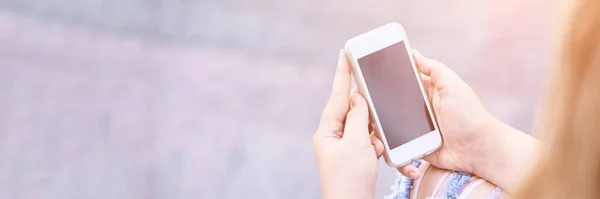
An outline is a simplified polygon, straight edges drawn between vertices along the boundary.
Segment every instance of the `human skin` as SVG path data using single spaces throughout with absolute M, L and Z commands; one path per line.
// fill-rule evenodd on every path
M 413 188 L 411 191 L 411 199 L 416 194 L 417 199 L 424 199 L 430 196 L 438 197 L 442 195 L 445 191 L 447 182 L 449 178 L 444 179 L 443 181 L 442 176 L 447 172 L 451 172 L 451 171 L 432 166 L 427 163 L 424 163 L 418 168 L 425 171 L 420 181 L 414 181 Z M 493 192 L 496 187 L 497 186 L 488 181 L 486 181 L 474 188 L 471 192 L 466 195 L 465 199 L 477 199 L 486 198 Z M 463 192 L 469 187 L 476 183 L 481 177 L 473 177 L 469 183 L 464 187 L 462 194 L 466 194 Z M 438 190 L 436 195 L 432 195 L 436 186 L 441 180 L 443 185 Z M 417 191 L 416 186 L 419 186 L 418 193 L 414 192 Z
M 470 173 L 476 176 L 480 176 L 508 191 L 512 192 L 535 160 L 540 150 L 539 141 L 497 120 L 486 111 L 471 88 L 450 69 L 440 62 L 427 58 L 415 51 L 414 56 L 429 98 L 435 113 L 443 140 L 441 148 L 431 154 L 424 157 L 426 161 L 439 168 Z M 358 94 L 350 94 L 351 71 L 348 61 L 342 50 L 339 58 L 331 96 L 323 112 L 319 126 L 313 137 L 313 144 L 319 170 L 323 198 L 374 198 L 377 173 L 377 160 L 383 150 L 383 145 L 380 140 L 373 136 L 369 136 L 369 112 L 364 98 Z M 423 171 L 410 165 L 399 169 L 400 172 L 413 178 L 420 178 Z
M 443 143 L 440 149 L 433 153 L 424 157 L 426 161 L 439 168 L 470 173 L 483 178 L 499 186 L 509 192 L 513 192 L 520 180 L 524 178 L 539 154 L 541 145 L 538 140 L 499 121 L 487 112 L 471 88 L 456 74 L 449 68 L 439 61 L 427 58 L 415 50 L 414 55 L 419 71 L 423 74 L 422 79 L 434 110 L 443 139 Z M 420 170 L 411 165 L 397 169 L 403 174 L 412 178 L 418 178 L 422 175 Z

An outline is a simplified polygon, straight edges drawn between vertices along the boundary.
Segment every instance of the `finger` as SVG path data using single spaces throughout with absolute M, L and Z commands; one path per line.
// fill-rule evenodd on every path
M 425 75 L 427 76 L 431 76 L 435 74 L 440 72 L 438 71 L 444 68 L 445 68 L 444 64 L 436 60 L 428 58 L 423 55 L 418 51 L 416 49 L 414 50 L 413 51 L 413 55 L 415 59 L 415 62 L 419 71 Z
M 368 132 L 367 132 L 370 136 L 374 135 L 373 126 L 373 122 L 372 124 L 370 117 L 369 119 L 368 128 Z M 351 96 L 353 96 L 360 93 L 357 87 L 355 87 L 357 86 L 353 87 L 351 92 Z
M 377 155 L 377 158 L 381 157 L 384 151 L 384 146 L 381 140 L 375 136 L 371 136 L 371 142 L 374 147 L 375 151 Z
M 438 154 L 440 154 L 437 151 L 436 152 L 429 154 L 423 157 L 423 161 L 424 159 L 427 163 L 428 162 L 433 165 L 434 164 L 439 163 L 440 161 Z
M 415 61 L 420 72 L 427 76 L 429 76 L 433 82 L 434 84 L 436 80 L 436 79 L 448 72 L 453 72 L 448 68 L 441 62 L 437 60 L 431 59 L 424 56 L 418 51 L 417 50 L 413 50 L 413 56 L 414 54 Z
M 362 96 L 358 94 L 352 95 L 351 104 L 352 102 L 351 108 L 347 115 L 346 120 L 344 132 L 342 139 L 354 139 L 362 141 L 366 143 L 370 143 L 369 133 L 368 129 L 369 119 L 369 113 L 368 108 L 366 102 Z
M 398 171 L 403 175 L 413 179 L 417 179 L 421 177 L 421 175 L 419 169 L 411 164 L 410 164 L 403 167 L 398 168 Z
M 348 61 L 344 50 L 341 50 L 338 59 L 334 81 L 332 91 L 330 98 L 337 98 L 341 96 L 346 100 L 348 100 L 348 94 L 350 90 L 351 82 L 351 73 L 350 64 Z
M 425 75 L 428 76 L 431 74 L 432 69 L 432 65 L 430 59 L 429 59 L 424 56 L 418 51 L 415 49 L 413 49 L 413 56 L 415 60 L 415 62 L 419 71 Z
M 336 69 L 336 73 L 334 79 L 332 90 L 329 100 L 325 108 L 324 108 L 320 124 L 320 128 L 327 128 L 330 130 L 316 132 L 339 132 L 343 131 L 343 123 L 349 108 L 349 97 L 351 77 L 350 67 L 344 52 L 345 51 L 341 50 L 338 59 L 338 64 Z
M 419 71 L 425 75 L 430 77 L 431 86 L 433 85 L 439 89 L 443 89 L 449 85 L 449 84 L 453 84 L 462 82 L 462 80 L 449 68 L 445 66 L 442 62 L 432 59 L 427 58 L 420 53 L 416 50 L 413 50 L 413 54 Z
M 420 72 L 419 75 L 421 79 L 421 82 L 425 85 L 431 84 L 431 80 L 429 76 L 427 76 L 424 74 Z
M 425 90 L 430 98 L 433 94 L 434 88 L 434 86 L 431 81 L 430 77 L 423 74 L 424 73 L 419 73 L 421 80 L 422 83 Z
M 369 122 L 368 127 L 368 131 L 367 133 L 371 136 L 373 134 L 374 134 L 372 126 L 372 124 L 373 123 Z M 359 93 L 358 88 L 357 89 L 356 85 L 351 89 L 351 91 L 352 89 L 351 94 L 350 96 L 354 96 L 354 95 Z M 351 106 L 350 108 L 352 108 Z

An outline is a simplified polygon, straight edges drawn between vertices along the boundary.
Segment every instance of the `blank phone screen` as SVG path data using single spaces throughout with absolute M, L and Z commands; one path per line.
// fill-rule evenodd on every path
M 403 41 L 358 59 L 359 66 L 361 70 L 373 104 L 382 127 L 383 133 L 388 143 L 390 150 L 402 145 L 430 132 L 435 130 L 430 117 L 418 82 L 410 60 L 411 54 L 407 50 Z

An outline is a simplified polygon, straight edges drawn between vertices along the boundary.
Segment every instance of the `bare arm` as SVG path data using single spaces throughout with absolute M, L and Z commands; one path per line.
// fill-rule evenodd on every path
M 469 158 L 474 169 L 471 171 L 474 176 L 479 176 L 486 181 L 476 188 L 471 195 L 477 195 L 489 192 L 491 186 L 495 187 L 496 185 L 508 193 L 514 192 L 520 181 L 527 177 L 527 174 L 537 160 L 541 150 L 541 142 L 534 138 L 507 125 L 495 119 L 485 130 L 485 140 L 482 144 L 483 147 L 476 147 L 479 149 L 470 156 L 460 158 Z M 419 170 L 424 173 L 420 180 L 413 181 L 414 187 L 421 187 L 418 185 L 425 185 L 421 188 L 417 188 L 419 198 L 434 195 L 436 183 L 443 185 L 436 193 L 444 193 L 444 188 L 448 180 L 440 182 L 440 178 L 443 178 L 444 174 L 450 172 L 449 170 L 438 168 L 434 166 L 423 166 L 430 164 L 425 163 L 419 167 Z M 414 194 L 415 190 L 414 188 L 410 194 Z M 479 188 L 479 186 L 484 187 L 489 188 Z
M 471 88 L 450 69 L 441 62 L 427 58 L 415 51 L 414 56 L 420 72 L 427 78 L 421 78 L 428 89 L 428 93 L 443 140 L 441 148 L 435 152 L 424 157 L 424 159 L 441 168 L 467 172 L 484 178 L 510 192 L 514 192 L 520 180 L 524 179 L 541 152 L 539 141 L 532 137 L 500 122 L 487 112 Z M 414 178 L 419 178 L 423 173 L 412 165 L 406 165 L 398 170 L 405 175 Z
M 490 130 L 492 135 L 487 144 L 485 155 L 474 167 L 474 174 L 481 176 L 499 186 L 510 193 L 515 191 L 516 187 L 520 181 L 524 179 L 529 171 L 538 159 L 542 145 L 540 141 L 499 121 L 495 121 Z

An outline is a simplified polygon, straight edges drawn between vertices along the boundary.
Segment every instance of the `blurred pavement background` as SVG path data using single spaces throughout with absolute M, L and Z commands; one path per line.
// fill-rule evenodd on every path
M 0 198 L 46 199 L 119 198 L 159 199 L 192 198 L 319 198 L 320 191 L 312 149 L 311 138 L 328 95 L 338 52 L 348 38 L 392 21 L 405 25 L 412 45 L 427 56 L 441 60 L 471 84 L 487 108 L 502 121 L 528 132 L 532 131 L 551 61 L 552 4 L 545 0 L 509 1 L 480 0 L 420 1 L 396 0 L 365 1 L 315 0 L 302 1 L 236 0 L 0 0 Z M 381 161 L 378 196 L 387 194 L 395 172 Z

